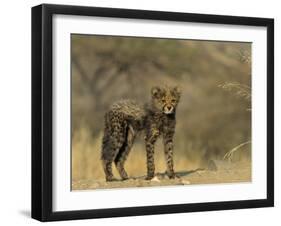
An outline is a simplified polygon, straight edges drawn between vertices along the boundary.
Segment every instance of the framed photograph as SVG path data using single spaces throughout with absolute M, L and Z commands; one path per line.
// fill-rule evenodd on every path
M 215 15 L 210 15 L 125 9 L 56 5 L 43 4 L 32 8 L 32 217 L 41 221 L 47 221 L 187 212 L 264 207 L 269 207 L 274 205 L 274 41 L 274 19 Z

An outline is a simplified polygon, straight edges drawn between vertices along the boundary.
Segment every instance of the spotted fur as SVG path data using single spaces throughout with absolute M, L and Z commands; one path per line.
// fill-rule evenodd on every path
M 128 179 L 128 176 L 124 168 L 124 164 L 133 144 L 136 134 L 141 131 L 145 131 L 145 140 L 147 160 L 147 175 L 146 179 L 153 179 L 155 170 L 154 159 L 154 145 L 160 135 L 163 137 L 164 151 L 167 167 L 167 175 L 171 178 L 175 178 L 175 175 L 173 167 L 173 139 L 175 131 L 176 121 L 176 109 L 180 99 L 180 90 L 176 87 L 153 87 L 151 90 L 151 101 L 142 106 L 130 100 L 125 100 L 115 103 L 105 115 L 105 125 L 101 157 L 105 174 L 106 180 L 109 181 L 115 180 L 112 171 L 112 163 L 114 162 L 119 173 L 122 179 Z

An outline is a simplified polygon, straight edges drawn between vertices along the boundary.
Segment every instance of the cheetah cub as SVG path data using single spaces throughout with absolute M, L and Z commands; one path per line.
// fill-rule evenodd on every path
M 145 141 L 147 161 L 147 175 L 146 179 L 149 180 L 153 178 L 155 173 L 154 156 L 154 145 L 160 135 L 163 137 L 164 151 L 167 167 L 167 176 L 172 179 L 176 177 L 173 167 L 173 139 L 175 131 L 176 121 L 176 109 L 179 102 L 181 93 L 178 87 L 153 87 L 151 90 L 151 101 L 143 105 L 140 105 L 131 100 L 123 100 L 113 104 L 109 111 L 105 115 L 105 123 L 104 134 L 102 144 L 102 149 L 101 158 L 105 175 L 107 181 L 111 181 L 115 180 L 112 171 L 112 163 L 114 162 L 120 175 L 123 180 L 128 179 L 128 175 L 124 168 L 124 164 L 132 147 L 137 134 L 142 131 L 145 133 Z

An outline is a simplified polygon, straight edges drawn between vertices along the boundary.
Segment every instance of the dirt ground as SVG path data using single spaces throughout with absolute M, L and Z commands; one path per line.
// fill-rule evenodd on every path
M 72 182 L 72 190 L 84 190 L 99 189 L 116 188 L 139 187 L 159 186 L 172 185 L 181 185 L 204 184 L 227 183 L 247 182 L 251 182 L 251 164 L 247 162 L 239 163 L 232 163 L 227 161 L 211 160 L 205 168 L 198 168 L 193 170 L 176 172 L 178 178 L 174 179 L 169 179 L 165 173 L 157 173 L 153 179 L 149 181 L 145 179 L 145 175 L 140 177 L 131 178 L 127 180 L 123 181 L 119 180 L 112 182 L 107 182 L 104 180 L 77 180 Z

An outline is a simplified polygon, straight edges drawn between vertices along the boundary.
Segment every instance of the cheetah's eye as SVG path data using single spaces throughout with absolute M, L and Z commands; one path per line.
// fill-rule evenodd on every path
M 165 99 L 162 99 L 162 103 L 165 103 Z
M 177 101 L 174 99 L 172 99 L 171 102 L 174 103 Z

